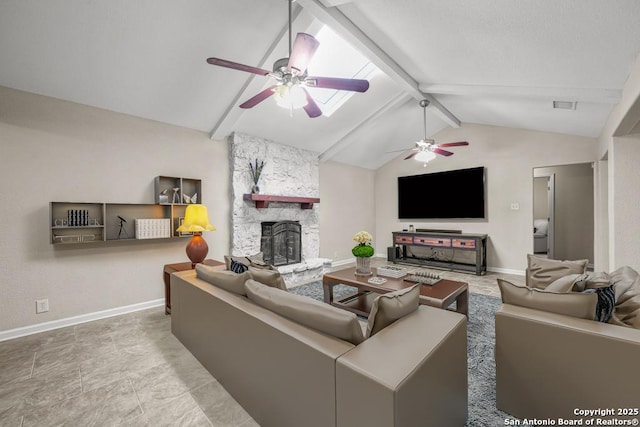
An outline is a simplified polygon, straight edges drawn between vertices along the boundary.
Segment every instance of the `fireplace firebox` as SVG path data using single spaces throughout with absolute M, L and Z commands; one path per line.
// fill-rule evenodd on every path
M 276 266 L 292 264 L 301 262 L 301 224 L 297 221 L 279 221 L 277 222 L 262 222 L 261 250 L 264 256 L 264 261 L 269 264 Z

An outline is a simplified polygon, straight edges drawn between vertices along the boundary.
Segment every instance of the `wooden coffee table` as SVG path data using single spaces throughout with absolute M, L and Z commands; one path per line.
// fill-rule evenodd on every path
M 348 310 L 365 317 L 369 314 L 372 304 L 376 297 L 382 294 L 410 287 L 416 283 L 405 281 L 401 278 L 393 278 L 381 276 L 385 278 L 386 282 L 380 285 L 375 285 L 367 282 L 372 277 L 376 277 L 376 269 L 372 267 L 373 276 L 364 277 L 355 275 L 355 266 L 329 273 L 323 275 L 324 302 Z M 468 316 L 468 283 L 444 279 L 432 286 L 422 284 L 420 295 L 420 304 L 447 309 L 455 302 L 456 306 L 454 311 Z M 357 292 L 339 299 L 334 299 L 333 286 L 341 284 L 357 288 Z

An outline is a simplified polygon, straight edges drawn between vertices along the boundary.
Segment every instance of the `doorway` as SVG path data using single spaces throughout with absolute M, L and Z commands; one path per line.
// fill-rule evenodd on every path
M 538 177 L 534 175 L 534 210 L 533 215 L 534 221 L 533 225 L 534 239 L 534 254 L 547 257 L 553 259 L 554 255 L 554 238 L 555 210 L 554 206 L 555 196 L 555 173 L 540 173 Z
M 593 267 L 594 253 L 594 176 L 592 163 L 575 164 L 533 168 L 533 208 L 534 252 L 552 259 L 567 260 L 589 259 L 589 265 Z

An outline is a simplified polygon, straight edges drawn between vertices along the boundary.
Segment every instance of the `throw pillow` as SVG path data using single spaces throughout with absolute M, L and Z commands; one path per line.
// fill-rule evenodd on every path
M 386 327 L 403 317 L 418 309 L 421 284 L 417 284 L 412 287 L 391 292 L 381 295 L 375 299 L 369 315 L 366 336 L 367 338 L 376 334 Z
M 287 287 L 279 271 L 275 270 L 271 270 L 253 267 L 254 266 L 250 266 L 248 270 L 250 274 L 252 279 L 259 282 L 269 286 L 277 288 L 286 291 Z
M 249 261 L 246 257 L 234 256 L 224 255 L 225 264 L 226 266 L 226 270 L 231 270 L 231 261 L 233 260 L 237 260 L 235 261 L 240 262 L 246 265 L 249 265 Z
M 237 294 L 245 296 L 246 294 L 244 287 L 245 281 L 251 278 L 250 273 L 247 271 L 239 274 L 229 271 L 218 270 L 202 264 L 197 264 L 195 269 L 196 271 L 197 277 L 215 286 Z
M 640 276 L 635 270 L 628 266 L 623 266 L 610 274 L 611 283 L 613 284 L 616 296 L 616 303 L 612 317 L 608 323 L 640 329 Z
M 597 295 L 597 301 L 595 319 L 596 321 L 605 322 L 605 323 L 609 321 L 613 313 L 615 302 L 615 296 L 614 285 L 609 286 L 588 289 L 582 292 L 585 293 L 592 293 Z
M 502 279 L 497 279 L 498 284 L 501 294 L 503 303 L 525 307 L 590 320 L 594 320 L 596 310 L 597 298 L 595 294 L 573 293 L 556 293 L 517 285 Z
M 579 274 L 569 274 L 571 275 L 564 276 L 554 281 L 545 288 L 545 290 L 552 292 L 564 293 L 571 292 L 573 288 L 575 283 L 583 276 Z
M 254 280 L 247 280 L 245 287 L 248 298 L 257 304 L 271 311 L 298 323 L 326 334 L 349 342 L 355 345 L 361 343 L 364 339 L 358 320 L 355 314 L 307 297 L 290 293 L 286 291 L 265 285 Z
M 588 280 L 589 280 L 589 273 L 583 274 L 571 274 L 560 278 L 556 280 L 547 286 L 544 290 L 552 292 L 566 293 L 571 292 L 580 292 L 584 290 Z
M 248 270 L 248 266 L 243 263 L 240 262 L 235 260 L 236 259 L 231 259 L 230 266 L 230 271 L 231 271 L 238 274 L 244 272 Z
M 257 268 L 274 270 L 272 269 L 275 269 L 270 265 L 264 262 L 264 256 L 263 252 L 259 252 L 259 253 L 247 257 L 250 263 L 250 266 Z
M 565 261 L 549 259 L 528 254 L 527 285 L 532 288 L 544 289 L 554 281 L 569 274 L 584 274 L 589 260 Z

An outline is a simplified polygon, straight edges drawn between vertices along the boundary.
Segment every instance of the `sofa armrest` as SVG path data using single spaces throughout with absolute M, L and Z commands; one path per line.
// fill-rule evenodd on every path
M 338 358 L 336 369 L 337 426 L 344 427 L 358 425 L 389 427 L 434 425 L 463 426 L 467 418 L 467 353 L 466 317 L 457 313 L 421 305 L 418 310 L 394 323 Z
M 575 418 L 573 411 L 577 408 L 585 409 L 638 407 L 640 403 L 637 392 L 637 385 L 640 381 L 640 371 L 637 367 L 640 359 L 640 330 L 629 328 L 511 305 L 505 303 L 495 315 L 496 341 L 495 349 L 496 369 L 496 400 L 498 408 L 519 418 Z

